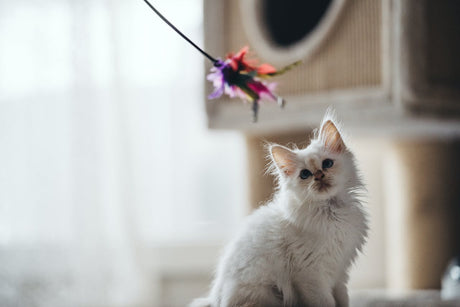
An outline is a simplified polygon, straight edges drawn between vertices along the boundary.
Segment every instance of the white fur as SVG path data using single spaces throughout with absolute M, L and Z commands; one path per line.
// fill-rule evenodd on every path
M 352 153 L 348 149 L 339 153 L 332 153 L 324 146 L 324 137 L 317 133 L 316 137 L 306 149 L 294 149 L 296 173 L 290 176 L 286 175 L 277 164 L 274 169 L 279 181 L 278 189 L 273 200 L 250 215 L 244 227 L 230 244 L 226 248 L 217 270 L 211 293 L 208 298 L 196 300 L 190 305 L 194 307 L 203 306 L 217 307 L 238 306 L 348 306 L 348 294 L 347 290 L 348 270 L 365 241 L 367 230 L 366 215 L 359 198 L 364 189 L 358 176 Z M 327 158 L 334 160 L 334 166 L 324 174 L 330 177 L 331 187 L 322 193 L 314 189 L 312 181 L 302 180 L 298 175 L 301 169 L 321 169 L 322 161 Z M 332 119 L 329 111 L 326 119 Z

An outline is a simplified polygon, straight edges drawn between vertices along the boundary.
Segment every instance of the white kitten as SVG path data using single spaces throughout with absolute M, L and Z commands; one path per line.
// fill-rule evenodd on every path
M 279 145 L 270 145 L 270 154 L 279 183 L 278 191 L 271 202 L 255 211 L 248 219 L 246 225 L 239 234 L 227 247 L 220 262 L 209 298 L 195 300 L 190 306 L 209 306 L 213 307 L 242 306 L 348 306 L 349 302 L 347 289 L 348 269 L 364 243 L 368 227 L 365 213 L 357 194 L 364 191 L 363 186 L 357 174 L 353 154 L 348 150 L 329 112 L 323 120 L 320 130 L 307 148 L 291 150 Z

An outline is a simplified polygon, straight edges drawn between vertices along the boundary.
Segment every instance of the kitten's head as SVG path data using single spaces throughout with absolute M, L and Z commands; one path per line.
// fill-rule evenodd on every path
M 269 149 L 275 172 L 278 176 L 280 189 L 292 191 L 296 193 L 301 199 L 322 200 L 328 199 L 333 197 L 342 191 L 347 191 L 361 185 L 356 172 L 353 156 L 344 143 L 342 136 L 333 117 L 328 113 L 324 119 L 316 135 L 311 141 L 310 145 L 303 149 L 290 149 L 280 145 L 272 144 Z

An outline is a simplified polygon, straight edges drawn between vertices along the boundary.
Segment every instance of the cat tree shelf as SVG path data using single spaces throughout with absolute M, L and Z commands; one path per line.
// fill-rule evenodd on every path
M 325 10 L 299 0 L 296 7 L 306 12 L 319 9 L 317 23 L 307 26 L 303 37 L 280 43 L 270 24 L 273 6 L 272 1 L 266 0 L 229 2 L 221 1 L 206 1 L 204 7 L 206 49 L 215 54 L 222 54 L 248 45 L 261 61 L 283 65 L 295 59 L 303 60 L 302 64 L 276 80 L 279 84 L 279 94 L 287 99 L 286 109 L 280 110 L 274 103 L 262 103 L 258 124 L 251 123 L 250 105 L 226 99 L 206 101 L 209 128 L 218 129 L 235 129 L 250 133 L 267 133 L 309 128 L 317 124 L 327 107 L 333 106 L 349 125 L 370 127 L 375 126 L 383 131 L 401 125 L 401 132 L 416 131 L 420 121 L 426 120 L 426 126 L 447 134 L 460 131 L 458 123 L 460 116 L 460 34 L 460 1 L 409 0 L 405 1 L 333 0 Z M 284 12 L 278 4 L 279 18 L 289 18 L 289 4 Z M 285 34 L 298 29 L 289 29 L 290 24 L 298 24 L 286 22 Z M 211 85 L 207 83 L 206 93 L 212 92 Z M 448 124 L 443 128 L 433 128 L 444 123 Z M 299 19 L 303 14 L 293 14 Z

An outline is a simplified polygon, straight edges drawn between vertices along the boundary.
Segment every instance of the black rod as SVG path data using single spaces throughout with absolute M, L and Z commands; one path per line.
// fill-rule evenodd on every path
M 186 36 L 179 30 L 161 14 L 149 1 L 145 0 L 144 1 L 159 17 L 175 31 L 183 38 L 193 46 L 211 61 L 215 63 L 219 60 L 217 60 L 202 49 L 198 46 Z

